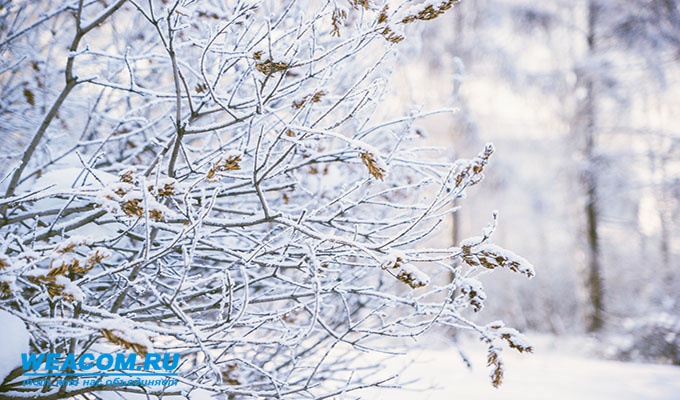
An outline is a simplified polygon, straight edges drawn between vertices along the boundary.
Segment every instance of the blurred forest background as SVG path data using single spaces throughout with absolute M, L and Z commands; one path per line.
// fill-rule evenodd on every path
M 422 35 L 421 54 L 410 56 L 395 80 L 403 96 L 423 105 L 445 102 L 460 109 L 456 115 L 431 119 L 423 128 L 433 143 L 453 144 L 457 157 L 471 156 L 484 142 L 493 142 L 497 149 L 483 184 L 473 190 L 449 230 L 453 244 L 487 224 L 494 208 L 501 212 L 494 240 L 528 258 L 537 268 L 537 278 L 528 282 L 494 273 L 484 284 L 496 296 L 487 303 L 485 312 L 522 329 L 567 334 L 597 331 L 613 343 L 611 350 L 616 356 L 679 363 L 680 342 L 680 223 L 680 132 L 677 121 L 680 111 L 680 11 L 677 0 L 546 1 L 482 0 L 460 2 L 456 11 L 446 15 L 445 31 L 433 29 Z

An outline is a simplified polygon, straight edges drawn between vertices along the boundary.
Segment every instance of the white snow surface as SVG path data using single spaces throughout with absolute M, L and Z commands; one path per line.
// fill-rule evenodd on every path
M 529 334 L 530 339 L 535 346 L 535 354 L 520 354 L 507 348 L 502 354 L 505 365 L 504 383 L 497 389 L 493 388 L 489 379 L 489 368 L 485 367 L 486 354 L 484 345 L 476 341 L 463 340 L 463 349 L 473 367 L 469 370 L 462 361 L 456 349 L 442 341 L 435 346 L 428 340 L 428 347 L 413 350 L 414 362 L 408 357 L 401 358 L 399 362 L 389 362 L 384 373 L 390 374 L 401 371 L 399 379 L 403 383 L 411 382 L 411 389 L 372 389 L 347 393 L 336 398 L 340 400 L 360 399 L 365 400 L 559 400 L 680 400 L 680 367 L 599 360 L 588 355 L 596 351 L 597 344 L 586 338 L 539 336 Z M 216 400 L 207 390 L 200 389 L 192 392 L 190 398 L 194 400 Z M 112 393 L 99 393 L 103 398 L 112 400 L 121 398 Z M 125 399 L 144 400 L 146 396 L 126 394 Z M 185 397 L 167 396 L 167 400 L 180 400 Z
M 680 400 L 680 367 L 600 360 L 587 355 L 588 340 L 582 339 L 528 336 L 536 346 L 534 354 L 519 354 L 509 348 L 502 353 L 505 364 L 504 383 L 497 390 L 490 385 L 489 374 L 490 369 L 485 366 L 485 347 L 475 342 L 462 347 L 473 366 L 470 370 L 464 365 L 455 349 L 439 348 L 422 349 L 415 352 L 415 360 L 399 375 L 402 382 L 418 379 L 414 386 L 424 391 L 385 389 L 363 393 L 361 399 L 384 400 L 449 400 L 454 399 L 479 400 Z
M 23 321 L 11 314 L 3 310 L 0 310 L 0 383 L 2 383 L 12 370 L 21 365 L 21 353 L 29 353 L 29 334 Z

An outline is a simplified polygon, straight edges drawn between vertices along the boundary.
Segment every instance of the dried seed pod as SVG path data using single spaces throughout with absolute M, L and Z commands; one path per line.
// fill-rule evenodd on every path
M 365 166 L 367 167 L 370 174 L 376 179 L 383 180 L 385 176 L 386 172 L 385 168 L 379 161 L 374 154 L 367 152 L 361 152 L 360 157 Z

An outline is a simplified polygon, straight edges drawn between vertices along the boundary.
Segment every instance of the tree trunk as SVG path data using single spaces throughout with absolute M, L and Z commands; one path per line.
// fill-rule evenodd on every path
M 586 311 L 586 330 L 592 332 L 600 330 L 603 325 L 603 287 L 601 257 L 598 230 L 599 219 L 598 206 L 598 192 L 596 142 L 596 123 L 597 111 L 596 106 L 595 79 L 596 73 L 591 70 L 586 70 L 581 77 L 585 91 L 585 96 L 582 102 L 581 115 L 577 116 L 577 120 L 581 120 L 580 132 L 584 139 L 584 146 L 583 151 L 587 169 L 583 177 L 585 197 L 585 224 L 587 240 L 586 251 L 586 265 L 587 271 L 585 285 L 587 298 Z M 598 20 L 598 5 L 595 0 L 591 0 L 588 4 L 587 49 L 587 57 L 591 57 L 596 54 L 596 28 Z

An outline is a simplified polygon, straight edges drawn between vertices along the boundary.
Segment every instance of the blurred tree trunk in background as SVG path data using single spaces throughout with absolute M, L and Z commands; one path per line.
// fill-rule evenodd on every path
M 680 315 L 680 283 L 678 261 L 680 242 L 680 162 L 680 133 L 675 120 L 680 111 L 680 1 L 663 0 L 592 0 L 536 2 L 525 0 L 464 0 L 457 5 L 461 12 L 447 15 L 446 29 L 432 27 L 423 38 L 423 57 L 429 61 L 427 81 L 448 85 L 453 78 L 453 105 L 461 111 L 453 120 L 429 127 L 440 143 L 455 143 L 455 155 L 471 153 L 485 142 L 493 142 L 499 150 L 484 185 L 469 193 L 476 198 L 457 213 L 445 240 L 455 243 L 476 226 L 488 222 L 484 218 L 500 201 L 505 205 L 495 237 L 509 241 L 540 268 L 531 286 L 484 278 L 486 285 L 496 285 L 508 297 L 485 305 L 500 318 L 514 302 L 522 304 L 525 315 L 509 315 L 514 324 L 542 331 L 624 331 L 629 324 L 660 312 Z M 422 93 L 435 92 L 432 88 L 416 82 Z
M 579 78 L 584 95 L 578 107 L 578 114 L 575 119 L 576 133 L 583 136 L 583 154 L 586 165 L 586 170 L 582 177 L 585 194 L 585 224 L 587 240 L 586 255 L 587 259 L 586 264 L 587 271 L 585 284 L 587 297 L 586 312 L 586 329 L 591 332 L 601 329 L 603 325 L 603 288 L 601 258 L 598 231 L 599 218 L 598 207 L 598 173 L 596 141 L 597 131 L 597 97 L 595 85 L 595 74 L 590 63 L 588 67 L 581 69 Z M 587 19 L 587 58 L 591 58 L 597 54 L 596 30 L 599 16 L 599 6 L 595 0 L 591 0 L 588 4 Z

